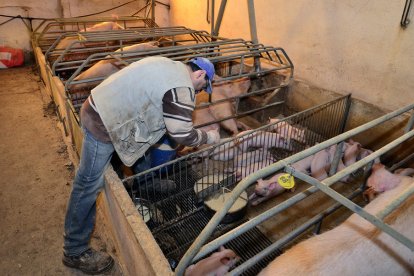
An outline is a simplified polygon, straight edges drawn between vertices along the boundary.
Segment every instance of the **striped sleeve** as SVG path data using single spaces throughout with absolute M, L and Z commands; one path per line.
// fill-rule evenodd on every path
M 192 114 L 194 110 L 195 98 L 194 90 L 187 87 L 180 87 L 169 90 L 163 97 L 163 115 L 166 127 L 169 134 L 177 143 L 188 146 L 198 146 L 207 142 L 207 136 L 206 132 L 199 130 L 193 128 L 192 118 Z

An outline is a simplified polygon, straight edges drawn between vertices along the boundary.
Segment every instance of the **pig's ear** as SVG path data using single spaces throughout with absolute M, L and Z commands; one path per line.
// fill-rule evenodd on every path
M 274 190 L 278 184 L 275 182 L 273 182 L 269 184 L 269 190 Z

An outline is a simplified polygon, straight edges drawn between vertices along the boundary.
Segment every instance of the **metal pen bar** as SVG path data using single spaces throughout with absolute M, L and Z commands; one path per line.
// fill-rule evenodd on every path
M 173 52 L 171 53 L 168 51 L 172 49 L 162 50 L 158 50 L 142 52 L 133 53 L 133 52 L 126 53 L 122 52 L 116 53 L 111 54 L 123 55 L 123 57 L 127 58 L 130 56 L 143 55 L 138 59 L 133 59 L 131 60 L 125 59 L 130 62 L 144 58 L 146 56 L 157 53 L 159 55 L 169 57 L 175 60 L 182 60 L 193 57 L 198 56 L 204 56 L 200 54 L 185 56 L 172 57 L 184 53 Z M 271 69 L 263 70 L 260 72 L 253 72 L 241 74 L 238 76 L 250 76 L 259 74 L 263 74 L 279 70 L 287 69 L 291 68 L 291 64 L 288 65 L 277 67 Z M 66 83 L 71 83 L 74 78 L 80 73 L 87 64 L 89 64 L 92 59 L 96 57 L 96 55 L 92 54 L 84 61 L 80 67 L 78 67 L 74 74 L 70 77 Z M 242 54 L 231 55 L 224 57 L 226 58 L 220 57 L 214 57 L 210 59 L 214 62 L 232 59 L 236 59 L 242 57 L 243 57 L 244 53 L 240 53 Z M 59 59 L 55 61 L 51 69 L 54 70 L 54 74 L 56 74 L 56 68 L 58 63 L 60 63 Z M 100 53 L 99 55 L 108 55 L 112 53 Z M 251 53 L 249 50 L 246 54 L 250 55 Z M 261 49 L 256 53 L 262 53 Z M 291 72 L 289 78 L 291 78 L 293 72 Z M 165 55 L 161 54 L 166 51 Z M 204 52 L 208 50 L 203 49 Z M 185 52 L 193 53 L 189 51 Z M 237 76 L 233 77 L 237 79 Z M 229 81 L 229 78 L 225 79 Z
M 215 213 L 209 222 L 184 255 L 177 266 L 176 270 L 179 275 L 183 274 L 185 269 L 200 249 L 202 245 L 206 243 L 207 239 L 210 237 L 214 230 L 243 191 L 259 179 L 270 175 L 271 174 L 276 172 L 289 164 L 293 163 L 332 145 L 342 141 L 368 129 L 381 123 L 397 116 L 414 108 L 414 104 L 412 104 L 389 113 L 363 125 L 346 132 L 328 140 L 278 162 L 262 169 L 248 176 L 241 181 L 239 183 L 232 191 L 228 199 L 224 204 L 221 210 Z M 369 159 L 369 156 L 363 159 Z
M 169 57 L 178 55 L 182 56 L 186 54 L 193 54 L 194 56 L 196 50 L 200 56 L 210 56 L 211 59 L 216 59 L 218 53 L 221 56 L 225 55 L 228 60 L 236 58 L 240 58 L 240 56 L 253 55 L 261 55 L 262 53 L 267 51 L 276 52 L 281 49 L 275 48 L 271 49 L 269 48 L 265 49 L 246 47 L 245 42 L 238 40 L 234 41 L 222 41 L 213 43 L 199 44 L 191 46 L 186 46 L 164 47 L 159 49 L 149 50 L 144 52 L 140 51 L 123 53 L 123 56 L 127 58 L 130 57 L 142 56 L 142 57 L 155 54 L 160 55 L 165 53 L 163 56 Z M 65 64 L 77 64 L 84 61 L 77 61 L 61 62 L 61 58 L 57 59 L 53 65 L 57 67 L 56 62 L 61 66 Z M 107 55 L 109 52 L 99 53 L 93 54 L 94 58 Z M 288 64 L 284 66 L 288 68 L 292 66 L 287 56 L 285 57 L 288 62 Z M 135 61 L 141 58 L 129 59 L 129 62 Z M 221 51 L 219 53 L 211 52 L 212 49 Z M 227 55 L 233 52 L 239 52 L 235 55 Z M 226 61 L 223 56 L 219 61 Z M 231 44 L 227 46 L 223 46 L 221 45 Z M 121 54 L 116 52 L 112 54 Z M 273 65 L 277 67 L 277 63 Z M 206 52 L 206 55 L 201 54 Z
M 390 203 L 380 212 L 376 214 L 376 217 L 380 218 L 378 219 L 383 219 L 388 215 L 394 210 L 398 207 L 407 199 L 414 194 L 414 187 L 410 187 L 410 188 L 396 199 L 394 200 Z
M 211 35 L 217 36 L 219 33 L 219 29 L 220 31 L 221 24 L 225 9 L 227 2 L 227 0 L 221 0 L 220 8 L 218 14 L 216 23 L 213 34 Z
M 178 53 L 180 50 L 185 52 L 185 51 L 190 49 L 192 50 L 196 50 L 200 48 L 208 47 L 211 51 L 211 47 L 214 47 L 227 44 L 235 43 L 243 43 L 243 44 L 247 43 L 240 39 L 233 39 L 231 40 L 214 42 L 214 43 L 197 44 L 192 46 L 185 45 L 183 46 L 166 47 L 159 49 L 151 50 L 143 52 L 142 51 L 123 53 L 126 57 L 140 55 L 159 54 L 171 52 L 173 49 L 174 53 Z M 110 52 L 105 52 L 103 53 L 95 53 L 89 56 L 87 60 L 78 61 L 62 62 L 60 60 L 56 60 L 55 63 L 59 62 L 59 64 L 74 64 L 79 63 L 86 64 L 95 58 L 104 57 L 111 53 L 116 54 L 120 54 L 122 53 Z M 238 47 L 242 47 L 242 45 L 238 44 Z M 231 47 L 237 47 L 236 45 Z

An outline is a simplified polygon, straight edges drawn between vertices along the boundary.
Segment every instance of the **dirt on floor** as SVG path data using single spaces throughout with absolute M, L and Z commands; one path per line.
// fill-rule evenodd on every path
M 66 267 L 62 264 L 63 226 L 66 206 L 70 193 L 77 160 L 70 143 L 70 139 L 65 136 L 55 112 L 54 104 L 48 94 L 41 90 L 42 84 L 34 67 L 25 67 L 0 70 L 0 186 L 0 269 L 2 275 L 84 275 L 78 271 Z M 94 233 L 92 241 L 93 246 L 99 249 L 106 248 L 106 244 L 99 233 Z M 118 265 L 105 275 L 121 275 Z

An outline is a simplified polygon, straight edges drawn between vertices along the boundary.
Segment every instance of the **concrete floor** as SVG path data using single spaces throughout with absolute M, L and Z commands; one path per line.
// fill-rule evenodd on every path
M 61 263 L 63 238 L 63 224 L 67 201 L 70 193 L 74 171 L 74 165 L 73 152 L 61 128 L 49 96 L 40 90 L 41 83 L 35 70 L 31 66 L 0 70 L 0 181 L 0 245 L 0 270 L 2 275 L 84 275 L 77 271 L 66 267 Z M 105 244 L 96 232 L 92 241 L 94 247 L 105 248 Z M 121 275 L 120 270 L 116 267 L 106 275 Z

